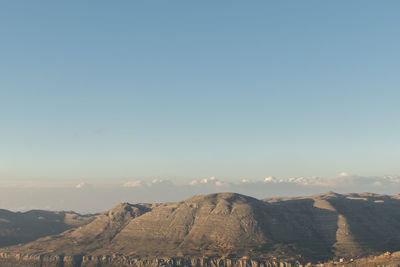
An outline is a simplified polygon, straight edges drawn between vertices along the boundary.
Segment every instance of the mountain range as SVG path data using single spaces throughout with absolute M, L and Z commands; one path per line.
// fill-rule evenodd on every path
M 139 204 L 122 203 L 103 213 L 91 215 L 81 215 L 71 212 L 32 211 L 24 213 L 16 213 L 0 210 L 0 266 L 135 266 L 160 265 L 183 266 L 243 266 L 243 260 L 248 265 L 280 266 L 297 266 L 308 263 L 343 261 L 360 262 L 370 256 L 382 254 L 388 255 L 400 250 L 400 195 L 387 196 L 370 193 L 356 194 L 340 194 L 330 192 L 308 197 L 256 199 L 248 196 L 232 193 L 223 193 L 195 196 L 184 201 L 171 203 Z

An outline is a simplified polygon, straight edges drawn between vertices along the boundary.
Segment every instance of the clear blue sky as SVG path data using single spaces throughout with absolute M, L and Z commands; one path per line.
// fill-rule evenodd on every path
M 62 179 L 74 178 L 109 179 L 136 177 L 161 177 L 181 179 L 214 176 L 226 179 L 260 178 L 272 175 L 280 177 L 309 175 L 330 176 L 343 172 L 367 175 L 400 174 L 400 105 L 400 31 L 400 1 L 112 1 L 1 1 L 0 6 L 0 179 L 20 178 L 29 179 L 47 178 Z

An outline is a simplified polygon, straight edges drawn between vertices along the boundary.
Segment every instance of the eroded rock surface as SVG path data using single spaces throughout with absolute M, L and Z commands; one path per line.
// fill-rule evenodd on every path
M 0 210 L 0 248 L 6 246 L 29 242 L 38 239 L 38 238 L 61 233 L 69 229 L 73 229 L 90 223 L 94 218 L 94 216 L 88 215 L 82 215 L 72 212 L 57 212 L 38 210 L 34 210 L 26 212 L 13 212 L 6 210 Z
M 57 235 L 48 236 L 23 245 L 8 247 L 0 250 L 2 264 L 19 261 L 20 266 L 26 262 L 41 262 L 38 266 L 159 266 L 200 266 L 201 259 L 208 259 L 206 266 L 233 266 L 250 266 L 254 267 L 273 266 L 268 264 L 285 264 L 291 266 L 312 262 L 336 260 L 341 258 L 354 259 L 370 255 L 400 250 L 400 197 L 371 194 L 350 194 L 342 195 L 329 192 L 311 197 L 259 199 L 232 193 L 224 193 L 196 196 L 181 202 L 156 204 L 121 204 L 107 212 L 100 214 L 92 221 L 75 229 L 71 229 Z

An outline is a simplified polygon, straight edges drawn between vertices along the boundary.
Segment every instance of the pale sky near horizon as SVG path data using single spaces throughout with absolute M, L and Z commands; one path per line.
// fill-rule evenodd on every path
M 260 179 L 268 176 L 285 177 L 311 176 L 332 177 L 342 172 L 358 175 L 400 175 L 400 104 L 400 52 L 400 1 L 168 1 L 1 1 L 0 9 L 0 180 L 16 179 L 93 180 L 168 178 L 185 181 L 213 176 L 229 181 L 245 178 Z

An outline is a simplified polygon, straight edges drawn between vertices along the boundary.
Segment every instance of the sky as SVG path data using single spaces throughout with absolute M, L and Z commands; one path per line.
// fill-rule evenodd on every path
M 185 1 L 42 1 L 1 1 L 0 7 L 0 186 L 32 185 L 37 186 L 87 183 L 92 184 L 122 184 L 132 181 L 150 183 L 155 179 L 164 179 L 179 184 L 186 184 L 210 176 L 232 184 L 247 179 L 261 181 L 270 176 L 285 180 L 294 177 L 320 177 L 331 180 L 343 173 L 359 177 L 383 177 L 400 175 L 399 108 L 400 90 L 400 34 L 399 1 L 348 1 Z

